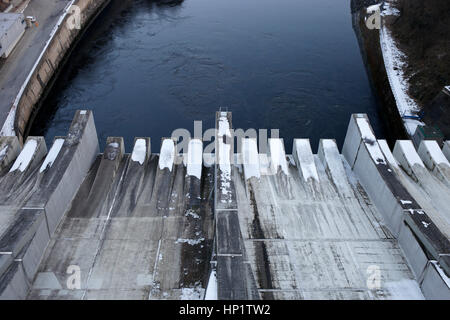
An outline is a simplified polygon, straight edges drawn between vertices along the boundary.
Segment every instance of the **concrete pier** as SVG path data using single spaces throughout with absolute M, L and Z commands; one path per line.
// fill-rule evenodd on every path
M 171 138 L 161 139 L 159 154 L 150 154 L 151 138 L 136 137 L 131 155 L 126 154 L 122 137 L 108 137 L 104 152 L 100 154 L 92 111 L 80 110 L 75 116 L 66 137 L 56 137 L 49 150 L 41 137 L 29 137 L 22 149 L 16 137 L 1 137 L 0 143 L 0 299 L 204 299 L 206 292 L 219 299 L 450 299 L 449 282 L 450 258 L 448 207 L 448 141 L 442 149 L 433 141 L 424 141 L 417 150 L 410 141 L 398 141 L 392 152 L 384 140 L 377 140 L 366 114 L 355 114 L 351 116 L 342 154 L 333 139 L 321 139 L 317 154 L 313 154 L 309 139 L 294 139 L 293 155 L 286 155 L 283 139 L 268 139 L 268 154 L 259 154 L 257 138 L 244 138 L 238 154 L 234 152 L 235 139 L 230 112 L 216 112 L 215 154 L 203 154 L 204 141 L 191 138 L 186 154 L 179 154 L 176 141 Z

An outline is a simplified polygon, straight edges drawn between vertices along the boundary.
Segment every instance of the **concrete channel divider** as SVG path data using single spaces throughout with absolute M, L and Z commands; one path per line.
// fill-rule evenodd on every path
M 363 114 L 353 114 L 350 120 L 342 152 L 360 182 L 383 217 L 387 226 L 399 243 L 420 284 L 423 294 L 428 298 L 433 296 L 429 288 L 438 285 L 446 294 L 440 297 L 450 298 L 446 280 L 441 276 L 437 277 L 427 276 L 428 274 L 435 275 L 432 269 L 437 267 L 444 273 L 449 274 L 450 266 L 447 261 L 450 250 L 450 243 L 405 188 L 397 179 L 376 139 L 367 116 Z M 404 164 L 415 164 L 411 160 L 403 159 Z M 431 263 L 432 259 L 439 262 L 439 266 Z
M 104 200 L 110 191 L 112 187 L 125 151 L 123 137 L 107 137 L 105 149 L 101 158 L 100 163 L 88 195 L 86 200 L 83 204 L 76 206 L 76 211 L 75 215 L 81 217 L 89 217 L 91 216 L 104 217 L 108 216 L 109 212 L 108 204 Z
M 427 140 L 423 140 L 420 145 L 418 149 L 418 153 L 423 162 L 429 170 L 433 171 L 436 176 L 445 184 L 449 187 L 450 185 L 450 164 L 436 141 Z
M 322 162 L 325 168 L 327 173 L 331 178 L 333 182 L 336 187 L 336 192 L 345 198 L 350 198 L 354 197 L 354 194 L 347 177 L 343 163 L 343 160 L 340 154 L 335 139 L 321 139 L 319 143 L 318 156 Z
M 425 168 L 425 166 L 421 159 L 417 153 L 413 144 L 411 140 L 398 140 L 395 145 L 393 152 L 394 156 L 405 171 L 416 181 L 418 181 L 418 177 L 415 174 L 415 167 Z
M 450 214 L 448 203 L 448 199 L 450 199 L 450 190 L 446 184 L 428 170 L 416 151 L 412 142 L 408 140 L 401 140 L 396 143 L 393 153 L 396 159 L 397 159 L 401 166 L 407 173 L 420 187 L 426 194 L 432 197 L 433 205 L 435 206 L 446 215 Z
M 116 204 L 111 208 L 114 208 L 109 215 L 112 218 L 117 216 L 122 212 L 133 211 L 137 204 L 142 191 L 145 186 L 145 174 L 148 163 L 151 157 L 151 139 L 148 137 L 136 137 L 134 140 L 133 149 L 124 173 L 122 173 L 123 177 L 123 180 L 118 187 L 122 190 L 133 190 L 133 192 L 127 193 L 122 197 L 118 197 Z M 121 139 L 120 143 L 123 143 Z
M 31 193 L 26 201 L 20 205 L 7 237 L 1 237 L 0 242 L 1 246 L 10 252 L 13 262 L 1 276 L 0 298 L 11 299 L 24 299 L 29 289 L 29 284 L 33 279 L 48 243 L 56 228 L 95 159 L 99 153 L 99 145 L 92 112 L 83 110 L 76 112 L 67 136 L 61 146 L 56 145 L 51 148 L 52 155 L 48 155 L 40 167 L 36 165 L 37 179 Z M 60 141 L 55 140 L 55 143 L 60 144 Z M 46 162 L 46 166 L 41 166 Z
M 47 147 L 45 141 L 43 137 L 28 137 L 23 147 L 23 148 L 11 167 L 7 176 L 14 181 L 15 184 L 19 184 L 23 178 L 30 174 L 41 162 L 47 154 Z
M 175 162 L 178 158 L 176 147 L 176 140 L 170 137 L 163 137 L 161 140 L 160 151 L 156 173 L 154 187 L 153 185 L 152 201 L 156 202 L 155 204 L 158 210 L 160 210 L 162 215 L 169 216 L 170 199 L 173 182 L 175 178 Z
M 0 139 L 0 176 L 2 176 L 9 168 L 12 162 L 16 159 L 22 148 L 17 137 L 15 136 L 9 137 L 3 135 Z
M 298 169 L 300 174 L 303 178 L 305 182 L 312 183 L 314 182 L 319 183 L 319 178 L 312 151 L 309 139 L 294 139 L 293 146 L 292 151 L 293 149 L 293 156 Z
M 260 179 L 260 162 L 257 143 L 257 138 L 247 138 L 242 140 L 241 160 L 243 165 L 245 179 L 248 180 L 252 178 Z
M 26 142 L 23 148 L 6 174 L 0 178 L 0 205 L 10 205 L 18 207 L 20 204 L 28 194 L 33 186 L 34 182 L 32 181 L 25 182 L 34 172 L 37 167 L 45 156 L 47 149 L 44 138 L 42 137 L 29 137 Z
M 220 111 L 216 113 L 216 135 L 215 188 L 215 205 L 216 243 L 217 272 L 217 288 L 218 292 L 217 296 L 219 300 L 258 299 L 260 298 L 256 290 L 255 281 L 249 284 L 247 280 L 253 277 L 249 264 L 245 263 L 246 259 L 244 247 L 239 221 L 235 187 L 233 182 L 234 136 L 232 129 L 232 116 L 230 112 L 222 112 Z
M 288 163 L 286 160 L 286 156 L 283 139 L 277 138 L 269 138 L 268 141 L 269 145 L 270 165 L 271 170 L 272 174 L 276 175 L 280 172 L 284 173 L 287 177 L 289 174 L 288 167 Z

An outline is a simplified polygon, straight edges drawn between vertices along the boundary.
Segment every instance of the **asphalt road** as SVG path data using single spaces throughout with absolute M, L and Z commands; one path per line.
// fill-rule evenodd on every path
M 47 40 L 49 39 L 50 34 L 70 0 L 32 0 L 24 12 L 25 16 L 31 15 L 36 17 L 40 26 L 27 29 L 23 37 L 9 57 L 0 66 L 0 128 L 2 127 L 17 95 L 43 49 Z

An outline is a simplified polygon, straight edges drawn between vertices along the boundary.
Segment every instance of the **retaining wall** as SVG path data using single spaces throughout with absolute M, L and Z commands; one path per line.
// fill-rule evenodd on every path
M 51 35 L 46 46 L 31 73 L 15 101 L 11 112 L 15 112 L 14 117 L 14 130 L 20 141 L 22 143 L 27 133 L 29 124 L 37 110 L 37 106 L 45 91 L 51 83 L 68 54 L 69 54 L 73 44 L 96 15 L 105 7 L 109 0 L 74 0 L 66 9 Z M 78 6 L 80 9 L 80 29 L 72 28 L 68 21 L 76 11 L 74 11 L 72 6 Z M 11 121 L 10 116 L 6 121 Z

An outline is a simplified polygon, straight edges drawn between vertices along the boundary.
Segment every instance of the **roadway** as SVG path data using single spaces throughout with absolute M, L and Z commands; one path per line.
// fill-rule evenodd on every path
M 25 16 L 31 15 L 36 17 L 39 26 L 27 29 L 23 37 L 9 57 L 0 66 L 0 128 L 2 127 L 15 100 L 22 86 L 27 78 L 40 54 L 45 46 L 46 42 L 49 38 L 51 33 L 59 18 L 70 1 L 71 0 L 41 0 L 37 1 L 31 1 L 24 11 Z

